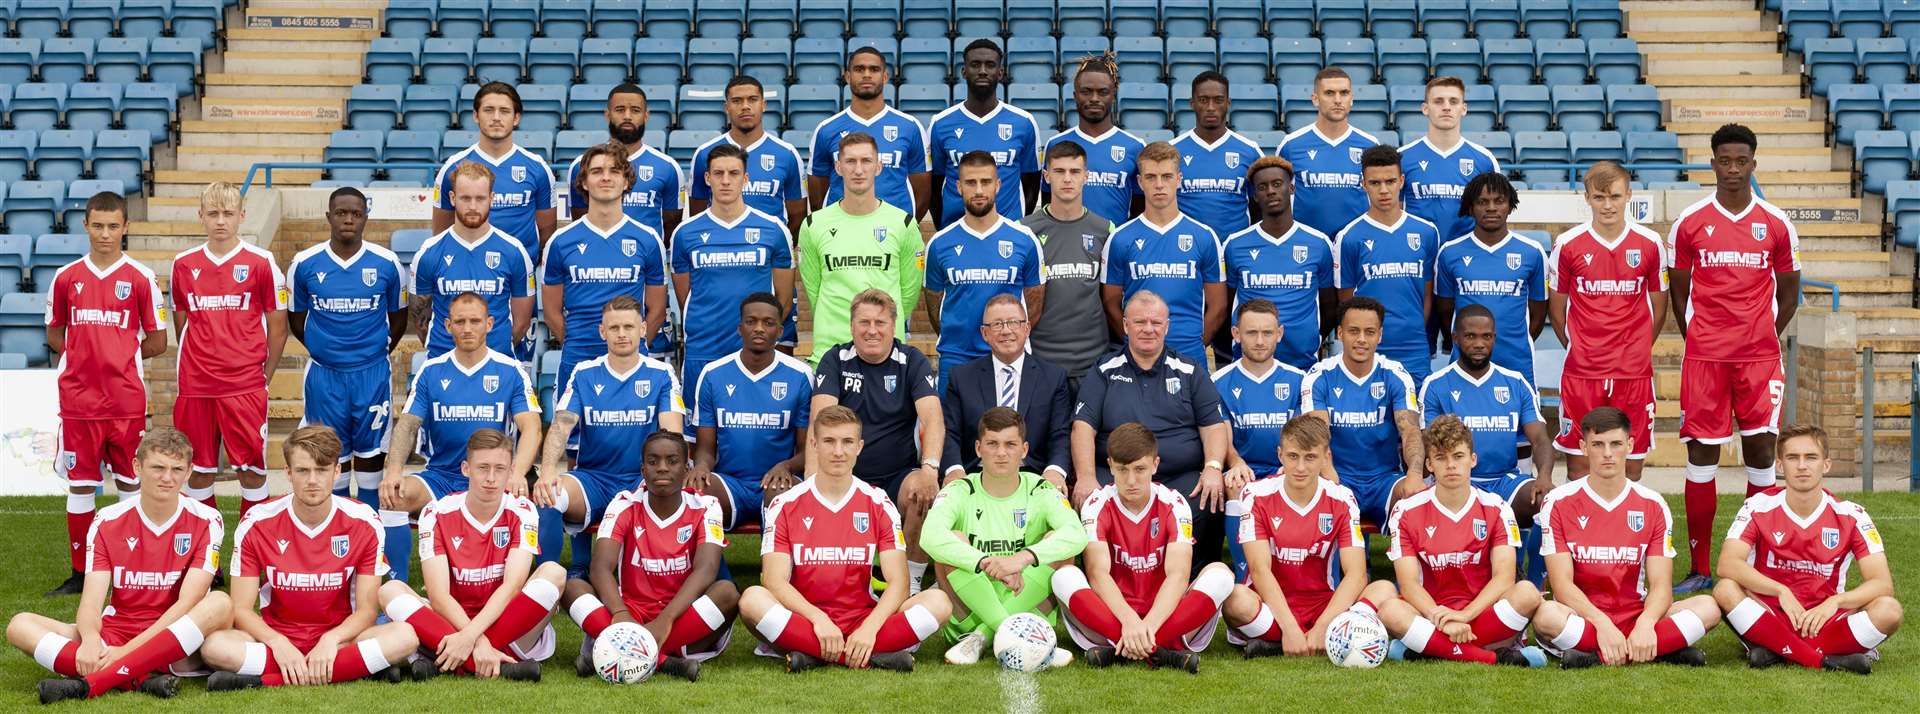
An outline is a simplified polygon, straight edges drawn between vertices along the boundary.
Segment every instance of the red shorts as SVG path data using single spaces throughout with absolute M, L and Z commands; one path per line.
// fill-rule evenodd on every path
M 1284 593 L 1288 607 L 1302 632 L 1312 629 L 1317 621 L 1324 613 L 1333 595 L 1332 591 L 1316 592 L 1295 591 Z
M 1602 608 L 1602 613 L 1607 615 L 1614 626 L 1624 635 L 1631 635 L 1639 617 L 1644 611 L 1643 606 L 1615 611 L 1608 611 Z M 1580 640 L 1572 649 L 1592 652 L 1598 650 L 1597 630 L 1594 623 L 1588 622 L 1581 636 Z
M 117 647 L 128 643 L 154 624 L 154 620 L 140 620 L 108 614 L 103 616 L 101 623 L 101 638 L 108 647 Z
M 302 653 L 310 652 L 321 636 L 332 629 L 335 625 L 278 622 L 270 618 L 263 618 L 267 625 L 275 631 L 287 637 L 291 643 Z
M 1712 444 L 1723 444 L 1732 440 L 1737 422 L 1740 436 L 1778 432 L 1784 389 L 1784 370 L 1780 360 L 1745 362 L 1713 362 L 1688 358 L 1684 360 L 1681 376 L 1681 440 Z
M 145 420 L 142 416 L 117 419 L 63 419 L 58 427 L 59 457 L 56 461 L 56 471 L 74 486 L 99 485 L 102 481 L 102 468 L 116 480 L 128 484 L 137 484 L 138 478 L 132 467 L 133 456 L 144 434 Z
M 216 447 L 223 447 L 229 464 L 235 471 L 246 470 L 265 474 L 264 450 L 267 430 L 267 393 L 262 390 L 252 393 L 222 397 L 178 397 L 174 406 L 174 426 L 185 434 L 193 450 L 193 468 L 197 473 L 218 472 L 219 452 Z
M 872 607 L 860 608 L 847 608 L 821 607 L 820 609 L 840 628 L 843 634 L 851 634 L 860 626 L 873 611 Z
M 1784 611 L 1780 608 L 1778 598 L 1773 596 L 1763 595 L 1751 592 L 1747 595 L 1773 612 L 1785 617 Z M 1822 626 L 1823 628 L 1841 621 L 1858 610 L 1839 608 Z M 1820 601 L 1814 601 L 1813 604 L 1818 605 Z M 1808 603 L 1802 603 L 1803 607 Z
M 1560 390 L 1560 430 L 1553 444 L 1559 451 L 1576 455 L 1582 453 L 1579 421 L 1590 411 L 1601 406 L 1611 406 L 1622 410 L 1632 423 L 1631 435 L 1633 446 L 1632 459 L 1644 459 L 1653 447 L 1653 426 L 1655 407 L 1655 388 L 1653 378 L 1600 379 L 1562 376 Z

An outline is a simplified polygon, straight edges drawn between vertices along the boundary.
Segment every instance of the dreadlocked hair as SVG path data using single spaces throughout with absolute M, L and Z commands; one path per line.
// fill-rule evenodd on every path
M 1118 77 L 1117 56 L 1110 48 L 1097 54 L 1088 54 L 1080 58 L 1074 76 L 1076 80 L 1080 75 L 1090 71 L 1103 73 L 1107 74 L 1117 82 Z

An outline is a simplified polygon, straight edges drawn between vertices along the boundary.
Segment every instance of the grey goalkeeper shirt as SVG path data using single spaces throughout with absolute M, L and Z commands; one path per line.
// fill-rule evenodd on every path
M 1042 246 L 1045 283 L 1043 314 L 1030 333 L 1031 350 L 1036 356 L 1065 368 L 1070 378 L 1078 379 L 1088 371 L 1097 359 L 1112 347 L 1100 293 L 1102 268 L 1100 260 L 1106 242 L 1114 227 L 1110 221 L 1089 210 L 1075 221 L 1061 221 L 1050 213 L 1050 204 L 1044 206 L 1022 219 L 1021 223 L 1035 233 Z

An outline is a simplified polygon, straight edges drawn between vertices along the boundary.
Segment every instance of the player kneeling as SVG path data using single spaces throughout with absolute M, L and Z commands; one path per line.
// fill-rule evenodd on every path
M 179 681 L 168 669 L 198 669 L 189 659 L 200 649 L 205 633 L 227 628 L 231 604 L 225 592 L 209 592 L 225 530 L 219 512 L 180 495 L 191 471 L 191 447 L 183 434 L 168 427 L 149 429 L 134 453 L 133 465 L 140 488 L 138 499 L 120 502 L 101 511 L 90 527 L 83 559 L 84 585 L 75 623 L 59 622 L 35 613 L 17 613 L 7 627 L 7 640 L 49 669 L 68 678 L 42 680 L 37 687 L 42 704 L 73 698 L 91 698 L 116 689 L 135 688 L 162 698 L 175 695 Z
M 1785 490 L 1772 490 L 1750 497 L 1734 520 L 1724 544 L 1713 595 L 1747 648 L 1749 665 L 1760 668 L 1786 661 L 1809 668 L 1822 667 L 1867 674 L 1878 657 L 1877 648 L 1903 621 L 1903 608 L 1894 596 L 1893 583 L 1881 536 L 1863 508 L 1852 502 L 1837 500 L 1822 487 L 1829 466 L 1825 432 L 1817 427 L 1796 425 L 1782 431 L 1777 448 Z M 1850 590 L 1844 589 L 1849 560 L 1860 566 L 1860 584 Z
M 1598 407 L 1580 419 L 1581 447 L 1591 470 L 1587 476 L 1551 490 L 1542 506 L 1542 548 L 1554 601 L 1541 604 L 1534 621 L 1536 633 L 1561 652 L 1562 666 L 1572 668 L 1657 661 L 1695 666 L 1705 665 L 1705 654 L 1693 645 L 1719 620 L 1720 611 L 1710 596 L 1700 595 L 1674 603 L 1672 592 L 1672 517 L 1660 494 L 1626 478 L 1626 464 L 1635 447 L 1628 415 L 1615 407 Z
M 642 623 L 653 638 L 661 658 L 657 670 L 695 682 L 700 674 L 700 662 L 719 655 L 728 645 L 739 597 L 733 582 L 717 579 L 726 543 L 721 506 L 714 496 L 686 493 L 689 470 L 687 444 L 679 432 L 661 430 L 648 435 L 642 443 L 643 491 L 623 491 L 612 499 L 601 522 L 593 549 L 589 581 L 569 580 L 564 598 L 570 615 L 587 636 L 574 666 L 581 677 L 593 676 L 592 641 L 616 621 Z
M 1361 598 L 1366 582 L 1365 546 L 1359 523 L 1359 509 L 1350 490 L 1320 476 L 1328 470 L 1330 434 L 1328 423 L 1316 416 L 1299 416 L 1282 429 L 1280 452 L 1282 476 L 1252 482 L 1243 488 L 1238 511 L 1242 514 L 1238 536 L 1249 565 L 1248 583 L 1236 585 L 1223 606 L 1231 641 L 1245 640 L 1243 652 L 1247 657 L 1283 654 L 1293 656 L 1325 652 L 1326 630 L 1336 616 L 1353 607 L 1377 612 L 1375 605 Z M 1337 565 L 1340 576 L 1337 583 L 1332 579 Z
M 951 612 L 949 599 L 941 589 L 927 590 L 909 597 L 904 538 L 897 510 L 883 491 L 853 478 L 853 466 L 864 444 L 858 414 L 838 404 L 821 410 L 812 420 L 808 448 L 816 453 L 819 472 L 769 502 L 762 534 L 762 584 L 748 588 L 740 599 L 741 614 L 757 636 L 784 653 L 788 672 L 798 672 L 832 662 L 855 668 L 872 667 L 907 672 L 913 669 L 912 649 L 946 622 Z M 876 559 L 887 587 L 876 597 L 871 584 L 871 571 Z
M 1114 482 L 1095 491 L 1082 506 L 1081 519 L 1086 530 L 1085 571 L 1067 564 L 1053 575 L 1052 589 L 1066 610 L 1069 635 L 1086 650 L 1086 662 L 1093 667 L 1108 667 L 1124 658 L 1197 673 L 1199 651 L 1207 647 L 1217 626 L 1221 604 L 1233 589 L 1233 571 L 1223 563 L 1209 563 L 1189 582 L 1194 541 L 1191 511 L 1181 494 L 1152 480 L 1159 467 L 1157 441 L 1150 430 L 1135 422 L 1117 427 L 1107 438 L 1108 463 Z
M 411 626 L 422 647 L 434 653 L 434 660 L 416 659 L 411 668 L 415 679 L 429 678 L 437 671 L 465 671 L 480 677 L 539 681 L 541 662 L 553 655 L 556 633 L 548 623 L 565 579 L 565 567 L 549 562 L 535 569 L 532 562 L 539 551 L 536 510 L 530 500 L 507 492 L 506 485 L 515 476 L 512 470 L 513 442 L 497 429 L 481 429 L 468 438 L 462 470 L 470 490 L 443 497 L 423 508 L 419 524 L 419 563 L 429 598 L 423 602 L 405 581 L 389 581 L 380 587 L 380 604 L 390 620 Z
M 389 670 L 388 681 L 398 681 L 399 672 L 388 668 L 412 655 L 419 643 L 413 630 L 404 623 L 376 624 L 378 591 L 386 567 L 381 555 L 383 533 L 376 513 L 365 504 L 332 494 L 342 443 L 331 429 L 319 425 L 297 429 L 284 441 L 283 452 L 291 495 L 255 506 L 237 528 L 231 578 L 232 601 L 243 605 L 234 609 L 233 628 L 214 633 L 206 639 L 202 656 L 216 671 L 208 681 L 208 691 L 344 682 Z
M 1390 545 L 1386 554 L 1394 566 L 1397 584 L 1379 580 L 1368 586 L 1364 598 L 1379 603 L 1378 617 L 1398 642 L 1393 652 L 1405 651 L 1404 659 L 1426 656 L 1450 660 L 1538 667 L 1545 664 L 1544 654 L 1536 647 L 1521 647 L 1516 640 L 1541 602 L 1541 594 L 1529 581 L 1517 580 L 1516 549 L 1521 542 L 1515 517 L 1504 497 L 1472 486 L 1471 478 L 1476 461 L 1472 433 L 1456 415 L 1439 416 L 1424 431 L 1426 468 L 1435 478 L 1435 486 L 1397 503 L 1389 520 Z

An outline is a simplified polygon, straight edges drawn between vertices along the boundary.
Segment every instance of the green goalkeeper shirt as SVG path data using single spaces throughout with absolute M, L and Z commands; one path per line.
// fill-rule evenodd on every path
M 921 546 L 938 562 L 971 573 L 983 557 L 1009 555 L 1024 549 L 1032 550 L 1041 566 L 1078 556 L 1087 544 L 1087 534 L 1077 515 L 1053 484 L 1030 472 L 1021 472 L 1019 485 L 1009 497 L 999 499 L 985 492 L 982 473 L 975 473 L 946 485 L 935 499 L 921 533 Z
M 811 363 L 817 365 L 821 356 L 836 345 L 850 342 L 850 309 L 853 296 L 871 287 L 890 293 L 898 307 L 896 337 L 906 341 L 909 318 L 920 296 L 923 280 L 924 244 L 918 224 L 900 209 L 884 203 L 868 214 L 857 216 L 848 214 L 840 201 L 809 214 L 800 227 L 798 239 L 800 278 L 812 310 Z

